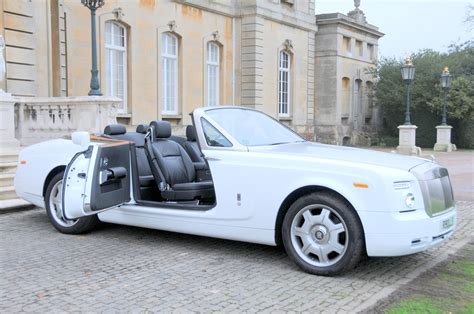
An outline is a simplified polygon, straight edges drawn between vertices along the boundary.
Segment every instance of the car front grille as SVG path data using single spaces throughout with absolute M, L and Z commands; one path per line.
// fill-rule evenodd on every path
M 454 201 L 453 194 L 448 172 L 447 168 L 438 167 L 428 168 L 418 172 L 416 167 L 412 172 L 417 178 L 419 182 L 423 197 L 426 211 L 429 216 L 436 216 L 454 207 Z

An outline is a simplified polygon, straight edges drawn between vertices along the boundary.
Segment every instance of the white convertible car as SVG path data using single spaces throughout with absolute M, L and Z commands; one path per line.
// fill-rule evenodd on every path
M 271 245 L 283 245 L 289 257 L 305 271 L 319 275 L 335 275 L 354 267 L 362 256 L 398 256 L 420 252 L 444 241 L 453 233 L 456 223 L 456 212 L 448 171 L 430 160 L 359 149 L 321 144 L 307 141 L 274 119 L 258 111 L 239 107 L 197 108 L 192 114 L 193 126 L 188 126 L 186 138 L 172 135 L 170 123 L 156 120 L 147 125 L 139 125 L 136 132 L 127 132 L 123 125 L 108 125 L 102 135 L 92 136 L 84 132 L 72 133 L 72 139 L 57 139 L 29 146 L 21 152 L 15 182 L 17 195 L 38 206 L 45 207 L 52 225 L 61 232 L 75 234 L 91 230 L 99 221 Z

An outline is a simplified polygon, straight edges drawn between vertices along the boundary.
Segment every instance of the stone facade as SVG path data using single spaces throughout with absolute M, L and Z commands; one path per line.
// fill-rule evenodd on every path
M 177 132 L 183 132 L 183 126 L 191 123 L 189 114 L 194 108 L 208 104 L 208 43 L 214 43 L 219 47 L 218 70 L 218 104 L 241 105 L 259 109 L 281 120 L 307 137 L 329 142 L 341 144 L 344 137 L 351 137 L 354 130 L 372 129 L 377 120 L 367 113 L 342 108 L 342 78 L 348 77 L 351 85 L 358 78 L 363 82 L 360 88 L 365 89 L 370 80 L 364 71 L 376 58 L 377 40 L 382 34 L 373 26 L 353 15 L 314 15 L 315 0 L 284 1 L 280 0 L 136 0 L 132 1 L 106 0 L 104 6 L 97 10 L 99 77 L 103 94 L 123 98 L 122 110 L 118 112 L 117 120 L 133 129 L 137 124 L 160 118 L 170 121 Z M 90 11 L 77 0 L 2 0 L 0 4 L 0 34 L 5 37 L 6 45 L 7 79 L 0 87 L 14 96 L 38 97 L 85 96 L 89 89 L 91 62 Z M 163 34 L 170 34 L 177 40 L 176 65 L 176 110 L 171 113 L 164 109 L 168 91 L 162 83 L 166 74 L 163 58 Z M 280 88 L 280 51 L 289 54 L 288 112 L 283 115 L 279 114 Z M 118 52 L 122 62 L 125 80 L 117 83 L 111 75 L 111 53 Z M 112 52 L 106 37 L 111 23 L 123 31 L 120 40 L 123 46 Z M 342 54 L 343 37 L 349 35 L 354 51 L 360 40 L 363 44 L 363 57 Z M 125 87 L 119 96 L 115 92 L 115 83 Z M 370 58 L 367 45 L 372 45 Z
M 353 10 L 347 16 L 339 13 L 317 15 L 318 32 L 316 34 L 316 56 L 315 79 L 316 93 L 315 104 L 316 112 L 315 116 L 316 136 L 317 140 L 329 143 L 342 145 L 357 144 L 367 144 L 362 141 L 376 132 L 380 122 L 379 111 L 373 95 L 374 77 L 369 71 L 377 58 L 378 39 L 384 35 L 374 26 L 366 23 L 365 17 L 360 9 Z

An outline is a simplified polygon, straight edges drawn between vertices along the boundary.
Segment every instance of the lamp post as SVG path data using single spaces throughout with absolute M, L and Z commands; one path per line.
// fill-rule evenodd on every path
M 91 12 L 91 26 L 92 62 L 91 76 L 89 96 L 101 96 L 101 94 L 98 76 L 97 61 L 97 56 L 96 33 L 96 23 L 95 18 L 96 14 L 96 10 L 104 5 L 104 0 L 81 0 L 81 3 L 88 8 Z
M 410 85 L 414 78 L 415 70 L 415 68 L 412 63 L 412 59 L 410 57 L 406 57 L 408 58 L 405 58 L 405 64 L 401 66 L 401 72 L 402 78 L 405 83 L 406 87 L 406 107 L 405 120 L 404 125 L 411 125 L 410 116 Z
M 451 86 L 452 76 L 450 75 L 448 67 L 445 67 L 442 72 L 440 79 L 440 84 L 442 89 L 444 93 L 443 108 L 441 125 L 436 126 L 437 132 L 437 140 L 435 144 L 434 149 L 436 151 L 452 152 L 452 151 L 456 150 L 456 145 L 451 142 L 451 134 L 452 126 L 447 125 L 447 95 L 449 91 Z
M 401 72 L 402 78 L 406 86 L 406 106 L 405 121 L 403 125 L 398 126 L 399 132 L 399 146 L 397 147 L 397 151 L 402 154 L 413 155 L 421 155 L 421 149 L 416 146 L 416 132 L 417 126 L 411 124 L 410 117 L 410 86 L 414 78 L 415 68 L 412 63 L 412 59 L 409 57 L 405 58 L 405 63 L 401 67 Z
M 451 86 L 452 76 L 453 75 L 450 75 L 448 67 L 445 67 L 440 77 L 440 85 L 444 92 L 443 109 L 441 126 L 446 126 L 447 124 L 447 112 L 446 108 L 447 102 L 447 95 Z

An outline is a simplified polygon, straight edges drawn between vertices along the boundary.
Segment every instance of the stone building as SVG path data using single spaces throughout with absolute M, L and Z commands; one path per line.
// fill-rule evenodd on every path
M 381 122 L 378 108 L 375 102 L 373 90 L 374 78 L 369 70 L 373 65 L 377 58 L 378 39 L 384 35 L 376 27 L 367 23 L 364 13 L 358 8 L 359 2 L 354 10 L 345 15 L 339 13 L 315 15 L 318 28 L 315 43 L 315 88 L 316 92 L 315 103 L 315 132 L 318 139 L 325 142 L 342 145 L 355 144 L 370 144 L 370 138 L 376 137 L 377 129 Z
M 181 132 L 184 126 L 191 123 L 189 114 L 195 107 L 225 104 L 247 106 L 259 109 L 279 119 L 307 137 L 326 142 L 341 144 L 357 143 L 358 139 L 367 137 L 367 132 L 376 132 L 377 112 L 371 91 L 374 81 L 365 71 L 377 57 L 378 40 L 382 35 L 375 26 L 367 24 L 357 1 L 355 10 L 346 15 L 340 13 L 315 15 L 315 0 L 105 0 L 105 5 L 97 11 L 99 72 L 102 94 L 121 98 L 115 105 L 117 121 L 130 127 L 156 119 L 168 120 L 173 124 L 176 132 Z M 0 0 L 0 33 L 5 39 L 6 80 L 0 83 L 0 88 L 22 99 L 16 103 L 27 103 L 30 96 L 41 100 L 27 111 L 38 126 L 39 140 L 55 136 L 72 127 L 58 124 L 58 130 L 52 125 L 71 118 L 71 108 L 65 114 L 61 106 L 51 107 L 46 97 L 67 97 L 54 100 L 70 105 L 70 97 L 88 95 L 91 64 L 90 11 L 77 0 Z M 15 125 L 20 123 L 24 113 L 16 113 Z M 38 119 L 38 112 L 43 112 L 44 119 Z

